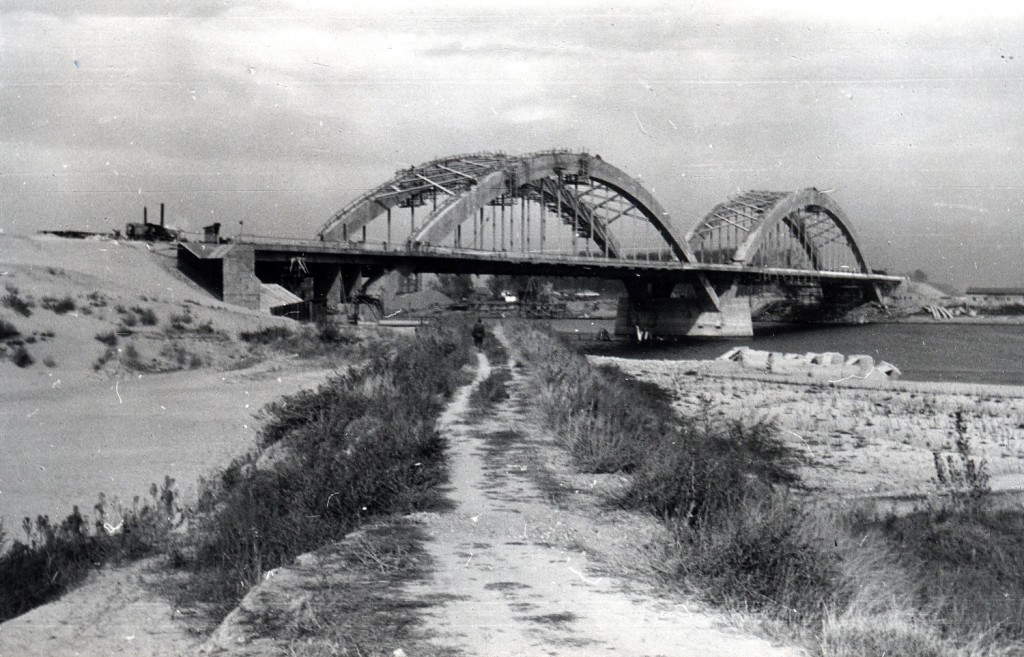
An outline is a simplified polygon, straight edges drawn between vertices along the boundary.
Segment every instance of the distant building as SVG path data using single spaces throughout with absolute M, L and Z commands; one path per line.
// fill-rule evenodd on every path
M 1024 305 L 1024 288 L 999 288 L 978 287 L 966 289 L 966 305 L 978 307 L 999 307 L 1017 305 Z

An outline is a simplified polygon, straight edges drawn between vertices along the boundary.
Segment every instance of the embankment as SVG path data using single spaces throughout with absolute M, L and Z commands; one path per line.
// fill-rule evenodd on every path
M 594 366 L 543 333 L 526 326 L 516 340 L 517 351 L 533 372 L 534 408 L 560 437 L 582 472 L 616 472 L 629 482 L 614 503 L 649 511 L 664 520 L 672 539 L 637 552 L 658 553 L 663 585 L 685 589 L 726 608 L 756 612 L 764 627 L 797 637 L 814 655 L 909 655 L 1012 654 L 1024 634 L 1019 600 L 1024 592 L 1011 574 L 1024 562 L 1024 550 L 1015 538 L 1023 522 L 1019 509 L 997 509 L 990 504 L 989 483 L 1020 471 L 1019 419 L 1021 396 L 993 391 L 914 391 L 731 378 L 692 364 L 594 359 Z M 856 493 L 907 489 L 925 490 L 928 504 L 911 514 L 896 518 L 847 501 Z

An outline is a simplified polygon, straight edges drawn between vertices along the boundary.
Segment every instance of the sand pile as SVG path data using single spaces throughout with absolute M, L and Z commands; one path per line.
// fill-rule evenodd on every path
M 246 450 L 254 438 L 257 423 L 254 416 L 266 402 L 320 382 L 328 375 L 322 366 L 311 366 L 277 355 L 270 362 L 237 337 L 240 331 L 275 325 L 295 327 L 293 322 L 222 304 L 176 271 L 173 246 L 123 242 L 0 235 L 0 325 L 16 330 L 0 346 L 0 440 L 6 451 L 0 462 L 0 512 L 10 535 L 26 515 L 46 514 L 61 520 L 75 503 L 88 515 L 101 492 L 130 505 L 134 495 L 147 496 L 150 484 L 173 476 L 185 497 L 194 490 L 197 477 Z M 32 361 L 21 368 L 12 359 L 22 349 Z

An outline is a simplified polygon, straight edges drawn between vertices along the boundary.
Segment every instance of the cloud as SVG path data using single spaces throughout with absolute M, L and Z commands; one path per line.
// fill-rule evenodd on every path
M 64 0 L 5 0 L 0 10 L 0 14 L 29 13 L 49 15 L 65 19 L 75 19 L 85 16 L 148 17 L 188 16 L 193 17 L 214 17 L 232 10 L 232 3 L 214 0 L 197 2 L 193 0 L 86 0 L 82 1 Z
M 0 117 L 6 128 L 0 153 L 0 222 L 63 212 L 92 222 L 97 214 L 132 213 L 145 198 L 168 197 L 181 221 L 202 222 L 211 217 L 308 235 L 348 199 L 388 178 L 396 169 L 455 152 L 498 150 L 515 153 L 553 147 L 586 148 L 646 182 L 685 229 L 736 188 L 831 188 L 871 244 L 912 244 L 937 212 L 954 224 L 979 215 L 967 208 L 989 208 L 971 238 L 982 244 L 1020 215 L 1023 126 L 1018 119 L 1024 64 L 1024 21 L 1018 11 L 989 15 L 985 6 L 960 20 L 955 8 L 929 5 L 922 17 L 871 11 L 862 3 L 841 8 L 818 3 L 791 10 L 758 2 L 641 3 L 637 5 L 581 2 L 505 6 L 441 3 L 227 2 L 12 2 L 3 5 L 4 40 L 0 46 Z M 943 239 L 932 237 L 919 257 L 936 260 Z M 896 257 L 918 258 L 916 247 Z

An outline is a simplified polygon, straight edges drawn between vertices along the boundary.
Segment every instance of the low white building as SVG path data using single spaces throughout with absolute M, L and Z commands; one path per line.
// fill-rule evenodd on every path
M 966 290 L 966 302 L 968 306 L 976 307 L 989 308 L 1017 305 L 1024 306 L 1024 288 L 1003 288 L 973 287 Z

